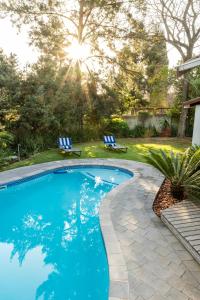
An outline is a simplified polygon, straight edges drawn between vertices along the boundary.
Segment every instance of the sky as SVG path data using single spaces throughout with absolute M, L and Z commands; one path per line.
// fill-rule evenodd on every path
M 5 54 L 9 55 L 11 53 L 16 54 L 18 59 L 19 64 L 22 69 L 28 64 L 30 64 L 36 62 L 38 57 L 37 50 L 33 48 L 33 47 L 29 45 L 28 32 L 27 28 L 25 28 L 21 29 L 19 33 L 15 27 L 14 28 L 8 17 L 4 19 L 0 19 L 0 48 L 4 49 Z M 171 68 L 176 67 L 176 66 L 180 58 L 176 50 L 170 45 L 167 46 L 168 51 L 169 65 Z
M 26 65 L 27 64 L 36 62 L 38 57 L 36 49 L 29 45 L 28 33 L 27 28 L 21 29 L 19 34 L 15 26 L 14 28 L 8 17 L 5 19 L 0 19 L 0 48 L 4 49 L 5 54 L 9 55 L 11 53 L 16 54 L 21 68 L 25 67 Z

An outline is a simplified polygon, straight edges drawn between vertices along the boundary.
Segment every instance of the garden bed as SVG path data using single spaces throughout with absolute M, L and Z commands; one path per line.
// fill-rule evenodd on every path
M 172 196 L 170 190 L 170 181 L 165 179 L 154 201 L 153 205 L 153 209 L 156 215 L 160 217 L 161 215 L 162 210 L 166 209 L 179 202 L 179 201 Z

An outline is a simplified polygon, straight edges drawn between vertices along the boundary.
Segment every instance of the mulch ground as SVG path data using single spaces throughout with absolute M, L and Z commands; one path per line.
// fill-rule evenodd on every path
M 163 210 L 177 203 L 179 201 L 176 199 L 172 197 L 170 190 L 170 181 L 165 179 L 154 201 L 153 205 L 153 209 L 156 215 L 160 217 L 161 213 L 161 210 Z

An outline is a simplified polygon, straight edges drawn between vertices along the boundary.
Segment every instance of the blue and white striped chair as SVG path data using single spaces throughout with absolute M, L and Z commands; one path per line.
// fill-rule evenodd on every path
M 58 141 L 59 146 L 59 150 L 60 149 L 66 153 L 73 153 L 80 156 L 82 151 L 79 149 L 73 148 L 72 143 L 72 139 L 68 137 L 60 137 Z
M 108 149 L 114 150 L 118 150 L 122 151 L 127 152 L 127 149 L 129 149 L 125 146 L 120 145 L 116 143 L 115 137 L 112 135 L 110 136 L 104 136 L 103 140 L 104 142 L 105 147 Z
M 115 138 L 114 136 L 104 136 L 104 144 L 109 146 L 115 144 L 116 143 Z

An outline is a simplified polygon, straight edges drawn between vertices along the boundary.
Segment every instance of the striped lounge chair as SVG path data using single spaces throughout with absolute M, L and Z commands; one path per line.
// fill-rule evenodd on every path
M 108 149 L 114 150 L 118 151 L 117 150 L 125 152 L 127 152 L 128 147 L 121 145 L 117 144 L 114 136 L 104 136 L 103 140 L 104 142 L 105 147 Z
M 59 146 L 60 147 L 58 148 L 66 153 L 73 153 L 79 156 L 81 156 L 81 152 L 83 151 L 79 150 L 81 149 L 73 148 L 72 143 L 72 139 L 68 137 L 60 137 L 58 141 Z

